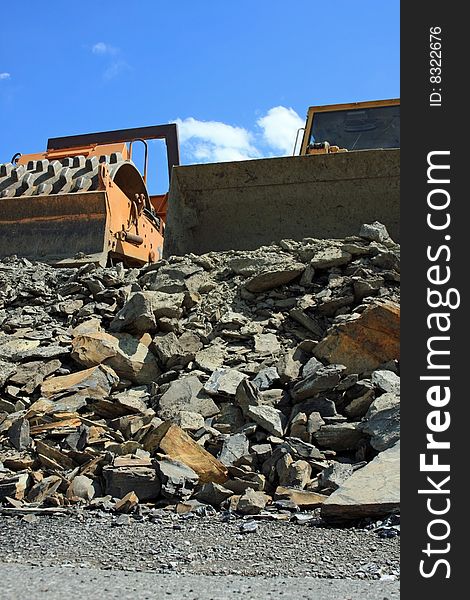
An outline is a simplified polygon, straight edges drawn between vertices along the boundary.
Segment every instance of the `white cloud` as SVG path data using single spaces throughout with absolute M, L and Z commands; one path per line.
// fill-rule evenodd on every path
M 92 51 L 94 54 L 101 55 L 115 55 L 118 51 L 118 49 L 109 44 L 102 42 L 98 42 L 92 46 Z
M 291 108 L 287 108 L 283 106 L 277 106 L 268 110 L 266 115 L 257 120 L 257 124 L 262 130 L 263 141 L 270 147 L 285 154 L 292 154 L 295 140 L 298 129 L 304 126 L 304 122 L 296 112 Z
M 218 162 L 244 160 L 260 156 L 260 151 L 253 145 L 253 134 L 244 128 L 216 121 L 202 121 L 190 117 L 183 120 L 178 118 L 175 122 L 178 126 L 179 136 L 185 152 L 193 159 L 199 162 Z
M 270 156 L 291 155 L 292 153 L 297 131 L 304 123 L 298 114 L 291 108 L 278 106 L 272 108 L 263 116 L 257 120 L 253 130 L 217 121 L 202 121 L 192 117 L 176 120 L 184 160 L 191 162 L 214 162 L 237 161 Z
M 11 74 L 7 72 L 0 72 L 0 80 L 7 80 L 11 78 Z

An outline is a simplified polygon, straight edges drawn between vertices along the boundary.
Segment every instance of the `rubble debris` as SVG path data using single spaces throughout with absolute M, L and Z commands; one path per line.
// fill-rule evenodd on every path
M 398 479 L 392 474 L 382 497 L 368 478 L 381 464 L 384 471 L 395 468 L 389 457 L 399 439 L 399 249 L 380 223 L 365 224 L 359 235 L 340 240 L 288 240 L 252 251 L 232 251 L 170 258 L 138 269 L 90 265 L 58 269 L 12 257 L 0 260 L 0 503 L 9 509 L 65 510 L 76 505 L 115 512 L 117 526 L 151 505 L 170 505 L 181 514 L 200 514 L 219 509 L 254 517 L 244 525 L 250 532 L 255 519 L 273 518 L 275 511 L 313 510 L 324 505 L 324 517 L 374 514 L 396 504 Z M 302 512 L 298 522 L 315 522 Z

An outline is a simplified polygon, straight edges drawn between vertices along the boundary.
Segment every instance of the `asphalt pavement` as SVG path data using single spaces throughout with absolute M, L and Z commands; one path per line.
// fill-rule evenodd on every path
M 399 599 L 399 582 L 389 581 L 334 580 L 302 577 L 222 576 L 163 574 L 143 572 L 107 571 L 85 567 L 47 567 L 0 563 L 0 600 L 63 600 L 71 598 L 115 600 L 149 600 L 153 599 L 186 600 L 224 600 L 228 599 L 259 600 L 394 600 Z

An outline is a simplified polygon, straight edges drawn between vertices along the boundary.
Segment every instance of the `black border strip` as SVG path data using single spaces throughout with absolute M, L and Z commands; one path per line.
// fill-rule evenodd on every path
M 431 0 L 425 3 L 401 2 L 401 146 L 402 330 L 401 334 L 402 422 L 401 467 L 402 525 L 402 598 L 461 598 L 466 587 L 463 577 L 467 570 L 465 545 L 468 536 L 467 495 L 464 485 L 468 478 L 465 463 L 469 435 L 467 431 L 469 399 L 465 384 L 469 367 L 467 337 L 470 332 L 466 311 L 469 271 L 467 261 L 469 233 L 467 214 L 468 194 L 464 188 L 470 155 L 464 147 L 468 126 L 465 90 L 467 83 L 466 21 L 455 3 Z M 450 448 L 427 449 L 429 434 Z M 450 467 L 440 466 L 433 472 L 427 466 L 434 461 Z M 449 166 L 450 170 L 429 167 L 429 163 Z M 437 348 L 450 354 L 432 354 Z M 456 308 L 443 306 L 446 299 Z M 429 317 L 437 312 L 447 316 Z M 425 456 L 420 470 L 420 454 Z M 436 36 L 430 39 L 432 27 Z M 447 390 L 451 397 L 445 401 Z

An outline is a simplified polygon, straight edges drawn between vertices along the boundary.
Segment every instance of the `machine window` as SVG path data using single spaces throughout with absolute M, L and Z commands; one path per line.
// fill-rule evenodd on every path
M 354 110 L 349 109 L 324 112 L 319 112 L 314 115 L 309 144 L 327 142 L 331 145 L 339 146 L 350 151 L 357 150 L 387 148 L 400 148 L 400 105 L 392 106 L 363 108 Z

